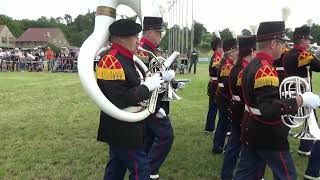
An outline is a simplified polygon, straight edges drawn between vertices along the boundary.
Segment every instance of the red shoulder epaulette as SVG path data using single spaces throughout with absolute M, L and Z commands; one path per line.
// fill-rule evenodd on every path
M 102 57 L 98 64 L 97 70 L 96 71 L 96 75 L 97 79 L 108 80 L 125 80 L 125 74 L 122 66 L 118 59 L 114 56 L 118 53 L 117 52 L 116 50 L 110 50 L 110 52 L 106 55 Z
M 277 72 L 275 68 L 269 64 L 267 60 L 261 60 L 261 66 L 257 72 L 256 71 L 255 78 L 254 89 L 259 88 L 266 86 L 274 86 L 279 87 L 279 80 Z
M 298 67 L 299 67 L 309 64 L 314 58 L 313 54 L 310 52 L 305 50 L 305 51 L 300 52 L 298 59 Z

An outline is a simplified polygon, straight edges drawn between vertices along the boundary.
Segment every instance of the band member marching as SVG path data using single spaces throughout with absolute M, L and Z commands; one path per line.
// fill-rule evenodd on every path
M 225 153 L 220 176 L 221 180 L 228 180 L 233 179 L 234 171 L 236 166 L 240 151 L 241 147 L 240 136 L 241 125 L 241 121 L 243 117 L 245 106 L 242 95 L 241 82 L 241 73 L 243 68 L 245 68 L 254 57 L 253 53 L 256 49 L 256 36 L 242 36 L 238 38 L 239 44 L 239 52 L 238 59 L 235 64 L 235 65 L 231 70 L 229 79 L 230 83 L 229 87 L 232 99 L 230 107 L 230 114 L 231 125 L 232 129 L 230 138 L 227 145 Z M 265 162 L 262 161 L 258 166 L 256 174 L 256 179 L 262 179 L 264 172 L 265 166 Z
M 218 110 L 218 106 L 215 101 L 216 92 L 218 85 L 218 75 L 217 73 L 219 64 L 222 58 L 223 54 L 223 49 L 222 40 L 218 37 L 217 37 L 211 41 L 211 47 L 214 53 L 213 54 L 211 58 L 211 60 L 209 64 L 209 77 L 210 77 L 208 85 L 208 89 L 207 93 L 209 97 L 209 104 L 205 129 L 205 132 L 214 133 L 215 131 L 215 123 L 216 115 Z
M 260 23 L 257 33 L 257 53 L 255 57 L 243 71 L 242 80 L 241 80 L 243 96 L 246 110 L 242 124 L 241 135 L 243 146 L 241 151 L 240 160 L 235 177 L 236 180 L 254 179 L 257 168 L 257 163 L 263 161 L 270 167 L 275 179 L 297 179 L 296 171 L 289 148 L 288 136 L 289 128 L 281 121 L 281 115 L 290 114 L 294 115 L 298 113 L 298 108 L 302 106 L 307 107 L 314 108 L 320 105 L 320 100 L 319 96 L 309 92 L 304 93 L 300 96 L 294 98 L 284 99 L 280 99 L 279 92 L 279 80 L 278 75 L 273 65 L 274 60 L 280 58 L 285 41 L 289 40 L 285 34 L 285 25 L 283 21 L 273 21 L 269 22 L 264 22 Z
M 213 141 L 213 147 L 212 152 L 215 154 L 220 154 L 224 151 L 225 138 L 227 134 L 228 129 L 230 129 L 231 125 L 230 120 L 228 115 L 231 99 L 231 95 L 229 89 L 229 78 L 230 72 L 237 58 L 238 54 L 238 45 L 237 40 L 233 38 L 223 42 L 224 58 L 221 62 L 218 71 L 219 76 L 218 79 L 218 87 L 216 97 L 216 101 L 218 105 L 219 109 L 219 119 L 217 127 Z

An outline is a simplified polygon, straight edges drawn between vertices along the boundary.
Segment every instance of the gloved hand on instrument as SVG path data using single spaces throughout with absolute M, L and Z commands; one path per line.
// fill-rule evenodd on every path
M 156 73 L 150 77 L 148 77 L 146 78 L 144 83 L 141 83 L 146 86 L 147 86 L 147 87 L 149 90 L 149 92 L 161 87 L 161 83 L 165 82 L 164 81 L 160 75 L 159 73 Z
M 162 72 L 162 76 L 164 81 L 169 82 L 175 77 L 175 73 L 174 70 L 170 70 Z
M 311 92 L 306 92 L 301 95 L 301 96 L 303 100 L 302 107 L 306 107 L 314 109 L 320 106 L 320 97 L 317 95 Z
M 183 82 L 179 82 L 177 86 L 177 89 L 181 89 L 185 87 L 185 83 Z

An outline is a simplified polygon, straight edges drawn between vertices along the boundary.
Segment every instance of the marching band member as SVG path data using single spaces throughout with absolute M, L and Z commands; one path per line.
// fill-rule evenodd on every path
M 280 99 L 279 92 L 279 79 L 276 71 L 273 65 L 273 61 L 281 56 L 283 46 L 288 39 L 285 34 L 285 25 L 283 21 L 273 21 L 269 22 L 264 22 L 260 23 L 257 33 L 257 47 L 258 51 L 255 57 L 243 71 L 242 78 L 242 91 L 246 111 L 242 122 L 241 137 L 243 144 L 240 159 L 235 177 L 235 180 L 241 180 L 254 179 L 257 168 L 257 163 L 263 161 L 271 168 L 274 178 L 282 180 L 287 179 L 297 180 L 295 167 L 289 150 L 288 133 L 290 129 L 281 122 L 281 115 L 290 114 L 297 114 L 298 108 L 302 106 L 307 107 L 314 108 L 320 105 L 320 99 L 318 95 L 308 92 L 294 98 L 286 99 Z
M 237 58 L 238 54 L 238 44 L 236 39 L 230 39 L 223 42 L 224 59 L 221 62 L 218 68 L 218 87 L 216 97 L 216 101 L 218 105 L 219 109 L 219 119 L 213 141 L 213 146 L 212 153 L 217 154 L 221 154 L 224 149 L 224 144 L 228 129 L 230 128 L 231 124 L 228 114 L 231 99 L 231 95 L 229 89 L 229 78 L 230 72 Z
M 320 72 L 320 63 L 310 51 L 307 51 L 310 47 L 311 40 L 313 40 L 310 27 L 306 26 L 295 28 L 293 36 L 295 46 L 284 56 L 283 61 L 284 69 L 287 76 L 297 76 L 308 79 L 308 71 L 307 67 L 309 67 L 310 74 L 313 71 Z M 313 140 L 301 140 L 300 145 L 298 150 L 298 154 L 305 155 L 311 155 L 309 161 L 308 166 L 305 173 L 305 179 L 320 179 L 319 171 L 320 169 L 320 156 L 318 155 L 320 151 L 320 143 L 316 142 L 313 146 Z M 310 84 L 312 88 L 311 80 L 310 78 Z
M 244 112 L 245 104 L 243 100 L 242 94 L 241 83 L 241 75 L 242 69 L 246 67 L 253 58 L 254 56 L 253 52 L 256 50 L 256 35 L 252 36 L 243 36 L 238 38 L 239 44 L 239 52 L 238 59 L 234 66 L 231 70 L 229 79 L 230 83 L 229 87 L 232 99 L 230 107 L 230 115 L 231 125 L 232 129 L 230 138 L 226 148 L 226 153 L 225 151 L 221 172 L 221 177 L 220 175 L 221 180 L 229 180 L 233 179 L 234 172 L 240 152 L 241 146 L 240 138 L 241 122 Z M 257 168 L 256 179 L 262 179 L 264 174 L 265 166 L 265 162 L 258 163 L 259 168 Z
M 283 59 L 283 64 L 286 76 L 297 76 L 308 79 L 307 67 L 310 67 L 310 73 L 313 71 L 320 72 L 320 63 L 310 51 L 308 51 L 312 39 L 310 27 L 306 26 L 296 28 L 293 35 L 294 47 L 288 52 L 287 52 Z M 311 152 L 312 146 L 314 142 L 313 140 L 301 140 L 300 145 L 298 150 L 298 154 L 309 156 Z M 312 90 L 312 83 L 311 88 Z M 310 81 L 311 84 L 311 78 Z
M 217 37 L 211 41 L 211 47 L 214 53 L 213 54 L 211 58 L 211 60 L 209 64 L 209 75 L 210 77 L 208 85 L 208 89 L 207 93 L 209 97 L 209 104 L 207 118 L 205 129 L 205 132 L 214 133 L 215 131 L 215 122 L 216 116 L 218 109 L 218 107 L 215 101 L 216 89 L 217 91 L 218 83 L 218 78 L 217 69 L 223 55 L 223 49 L 222 42 L 221 38 Z
M 97 78 L 97 82 L 102 92 L 113 104 L 122 109 L 129 106 L 137 106 L 139 102 L 148 99 L 151 91 L 160 87 L 162 82 L 160 75 L 156 74 L 145 79 L 144 83 L 142 84 L 133 59 L 133 54 L 137 51 L 139 43 L 138 33 L 141 32 L 142 26 L 129 19 L 120 19 L 111 24 L 109 27 L 112 45 L 110 50 L 99 61 L 96 74 Z M 127 168 L 130 172 L 130 180 L 149 180 L 150 172 L 147 155 L 144 149 L 144 131 L 145 121 L 133 122 L 124 122 L 112 117 L 101 111 L 97 140 L 108 143 L 109 147 L 109 161 L 106 167 L 104 178 L 106 180 L 113 180 L 124 179 Z
M 146 150 L 150 167 L 150 179 L 159 179 L 159 170 L 162 164 L 165 160 L 172 147 L 174 137 L 173 130 L 169 116 L 169 101 L 160 101 L 164 95 L 164 93 L 161 94 L 159 94 L 158 99 L 156 111 L 158 113 L 148 116 L 146 123 Z M 163 19 L 160 17 L 150 17 L 146 16 L 143 20 L 143 37 L 142 35 L 140 46 L 144 49 L 148 50 L 154 54 L 157 54 L 157 49 L 160 45 L 161 40 L 161 36 L 163 25 Z M 154 57 L 149 53 L 141 51 L 137 53 L 139 58 L 143 59 L 148 68 L 150 62 Z M 163 73 L 162 74 L 164 81 L 168 82 L 172 81 L 175 75 L 174 70 L 170 70 Z

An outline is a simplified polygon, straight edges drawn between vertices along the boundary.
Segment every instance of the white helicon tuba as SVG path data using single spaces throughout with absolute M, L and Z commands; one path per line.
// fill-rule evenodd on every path
M 96 11 L 95 24 L 94 31 L 85 41 L 82 45 L 79 53 L 78 62 L 78 73 L 82 84 L 86 92 L 89 96 L 97 105 L 104 112 L 112 117 L 122 121 L 133 122 L 141 121 L 142 120 L 149 116 L 151 112 L 147 108 L 135 113 L 125 111 L 120 109 L 111 103 L 104 95 L 101 91 L 97 84 L 93 68 L 93 62 L 96 54 L 107 42 L 110 36 L 108 28 L 115 20 L 116 16 L 116 9 L 120 4 L 130 6 L 136 13 L 142 22 L 144 13 L 149 13 L 147 15 L 160 16 L 160 11 L 158 6 L 155 0 L 98 0 L 98 5 Z M 164 65 L 168 68 L 174 60 L 180 53 L 173 53 L 166 61 Z M 135 57 L 136 62 L 142 61 Z M 141 12 L 143 11 L 150 11 L 148 12 Z M 144 65 L 145 72 L 146 70 Z

